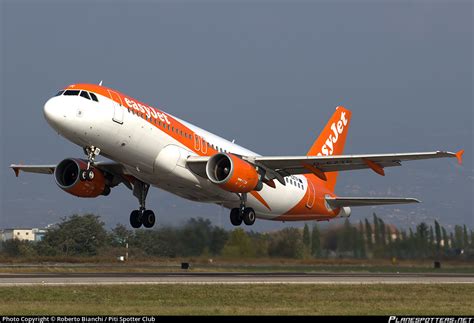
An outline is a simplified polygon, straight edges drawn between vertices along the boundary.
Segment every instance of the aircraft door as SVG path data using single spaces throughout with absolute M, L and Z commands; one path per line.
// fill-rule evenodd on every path
M 120 97 L 116 92 L 109 90 L 108 90 L 111 100 L 112 98 L 113 110 L 113 116 L 112 120 L 117 123 L 119 124 L 123 124 L 124 114 L 124 108 L 122 105 L 122 101 Z

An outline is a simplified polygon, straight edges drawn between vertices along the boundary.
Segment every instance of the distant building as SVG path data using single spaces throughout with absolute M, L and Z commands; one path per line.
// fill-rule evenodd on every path
M 15 239 L 33 241 L 41 241 L 44 237 L 46 230 L 37 228 L 9 228 L 7 229 L 0 230 L 0 241 L 5 241 Z

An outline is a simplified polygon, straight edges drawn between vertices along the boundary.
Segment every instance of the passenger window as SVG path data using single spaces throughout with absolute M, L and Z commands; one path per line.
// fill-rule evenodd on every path
M 78 96 L 80 91 L 78 90 L 66 90 L 64 93 L 65 96 Z
M 88 92 L 84 91 L 81 91 L 80 96 L 89 100 L 90 100 L 90 96 L 89 96 Z
M 91 91 L 90 95 L 93 101 L 99 102 L 98 101 L 98 100 L 97 96 L 93 93 Z
M 63 94 L 64 92 L 64 90 L 62 90 L 58 92 L 55 96 L 59 96 Z

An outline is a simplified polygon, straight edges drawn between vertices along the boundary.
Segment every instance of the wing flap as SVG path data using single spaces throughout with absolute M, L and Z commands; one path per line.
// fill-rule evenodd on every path
M 353 207 L 362 206 L 389 205 L 398 204 L 421 203 L 418 199 L 412 198 L 402 198 L 380 197 L 327 197 L 326 200 L 329 205 L 334 208 L 344 207 L 351 206 Z

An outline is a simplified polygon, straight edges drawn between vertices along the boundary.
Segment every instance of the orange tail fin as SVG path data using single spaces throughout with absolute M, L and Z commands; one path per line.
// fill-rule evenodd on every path
M 337 106 L 335 112 L 330 119 L 323 130 L 310 149 L 307 154 L 309 156 L 323 156 L 342 155 L 351 117 L 351 111 L 341 106 Z M 329 172 L 325 174 L 327 179 L 325 182 L 323 180 L 324 185 L 334 192 L 337 179 L 337 172 Z

